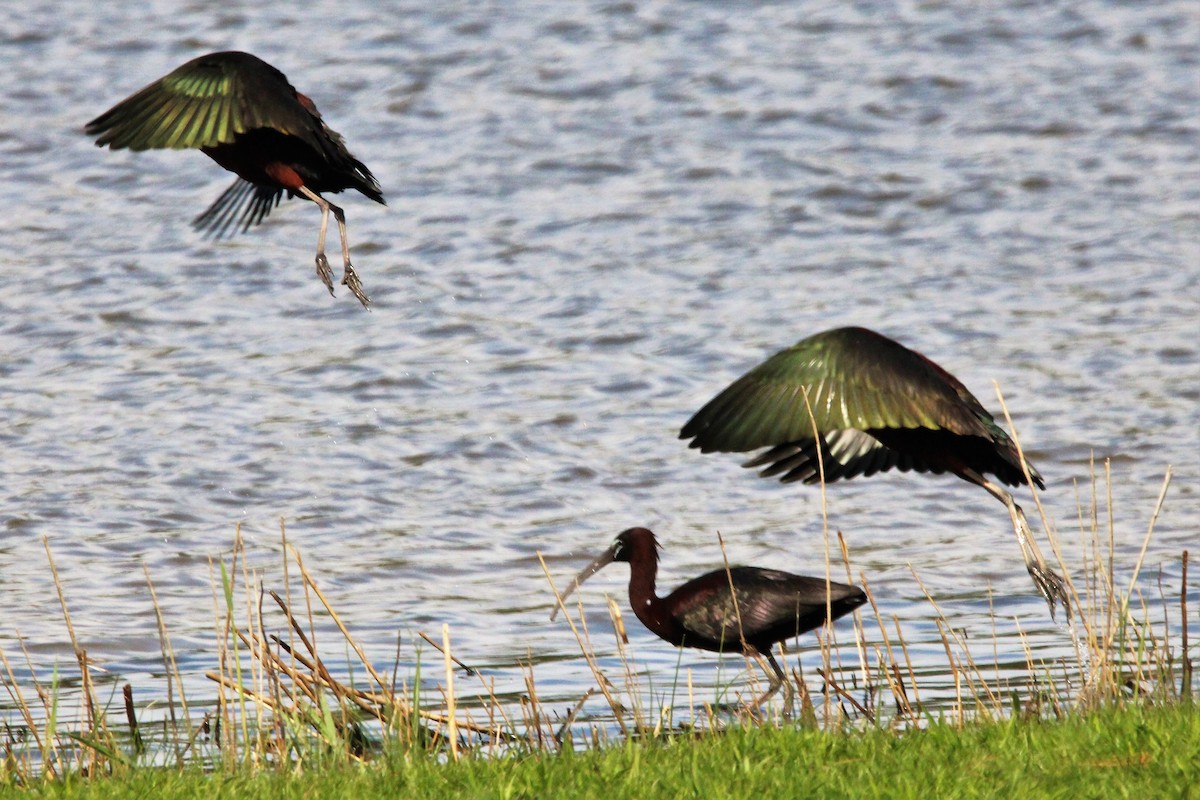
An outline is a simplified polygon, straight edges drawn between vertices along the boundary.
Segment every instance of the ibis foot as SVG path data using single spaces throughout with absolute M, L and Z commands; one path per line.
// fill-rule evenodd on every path
M 752 712 L 757 713 L 761 710 L 762 706 L 778 692 L 780 688 L 784 688 L 784 706 L 783 715 L 784 719 L 790 719 L 791 713 L 791 709 L 794 699 L 794 692 L 786 682 L 774 685 L 748 705 Z
M 1070 612 L 1070 602 L 1066 584 L 1063 578 L 1049 568 L 1035 563 L 1027 564 L 1027 569 L 1039 593 L 1048 603 L 1052 619 L 1055 619 L 1056 604 L 1061 603 L 1064 610 L 1069 616 Z
M 329 291 L 332 297 L 334 295 L 334 291 L 332 279 L 333 275 L 332 271 L 324 252 L 318 252 L 315 259 L 316 267 L 316 273 Z
M 770 651 L 763 653 L 759 651 L 748 651 L 745 656 L 756 658 L 761 666 L 764 662 L 769 666 L 772 673 L 769 677 L 769 685 L 767 691 L 756 699 L 751 705 L 751 709 L 757 712 L 765 702 L 777 693 L 782 687 L 785 691 L 785 718 L 790 716 L 790 709 L 793 699 L 793 691 L 785 673 Z
M 345 263 L 344 274 L 341 283 L 349 289 L 365 308 L 369 308 L 370 300 L 363 290 L 360 279 L 348 261 Z

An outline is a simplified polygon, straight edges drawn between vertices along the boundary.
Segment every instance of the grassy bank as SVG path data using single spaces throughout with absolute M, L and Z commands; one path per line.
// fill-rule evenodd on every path
M 108 797 L 271 796 L 601 797 L 757 796 L 894 797 L 1187 796 L 1200 768 L 1200 693 L 1192 675 L 1192 653 L 1187 552 L 1181 554 L 1178 588 L 1158 582 L 1158 597 L 1144 594 L 1137 579 L 1169 481 L 1169 471 L 1129 578 L 1115 581 L 1111 536 L 1106 550 L 1097 508 L 1081 514 L 1082 556 L 1067 574 L 1072 600 L 1065 623 L 1077 659 L 1040 660 L 1026 643 L 1025 677 L 1018 682 L 1000 678 L 927 594 L 954 690 L 953 699 L 929 702 L 898 621 L 882 617 L 864 578 L 871 604 L 838 643 L 828 630 L 819 634 L 821 665 L 805 678 L 793 673 L 799 698 L 790 720 L 776 704 L 761 714 L 749 707 L 704 710 L 689 721 L 673 719 L 673 703 L 694 710 L 715 700 L 692 695 L 690 677 L 679 679 L 667 706 L 650 699 L 618 635 L 618 667 L 600 661 L 583 616 L 566 614 L 595 680 L 565 716 L 561 697 L 548 706 L 538 697 L 532 666 L 525 667 L 525 693 L 502 700 L 484 678 L 463 668 L 450 651 L 449 629 L 425 640 L 436 655 L 400 676 L 399 653 L 390 668 L 373 665 L 284 535 L 282 574 L 272 578 L 250 568 L 239 536 L 228 561 L 213 562 L 214 627 L 213 694 L 194 702 L 184 695 L 167 622 L 154 601 L 169 696 L 165 708 L 136 704 L 133 687 L 94 683 L 92 660 L 75 639 L 66 597 L 47 541 L 48 563 L 79 673 L 38 678 L 25 647 L 13 658 L 0 649 L 0 686 L 11 702 L 0 722 L 0 796 Z M 326 662 L 321 652 L 352 654 L 358 663 Z M 611 716 L 580 711 L 604 702 Z M 612 604 L 614 631 L 622 628 L 621 612 Z M 847 578 L 851 562 L 839 537 Z
M 664 798 L 718 796 L 725 798 L 818 797 L 972 798 L 977 797 L 1133 797 L 1182 798 L 1196 795 L 1193 785 L 1200 786 L 1200 711 L 1193 706 L 1153 707 L 1128 706 L 1052 721 L 1001 721 L 960 727 L 938 724 L 902 735 L 879 729 L 839 733 L 762 726 L 582 752 L 545 753 L 510 757 L 470 758 L 448 764 L 434 757 L 388 756 L 367 765 L 335 767 L 301 774 L 269 772 L 206 775 L 197 770 L 139 770 L 122 777 L 99 781 L 70 780 L 26 790 L 0 790 L 0 796 L 79 798 L 155 797 L 164 798 L 314 797 L 353 798 L 373 796 L 461 798 Z

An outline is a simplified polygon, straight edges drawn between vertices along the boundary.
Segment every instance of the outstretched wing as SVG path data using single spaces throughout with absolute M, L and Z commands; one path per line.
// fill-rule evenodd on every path
M 253 129 L 266 127 L 303 138 L 319 153 L 325 149 L 314 133 L 321 122 L 302 105 L 295 90 L 280 71 L 253 55 L 239 52 L 220 52 L 195 58 L 142 89 L 90 122 L 84 130 L 90 135 L 98 135 L 97 145 L 136 150 L 159 148 L 202 148 L 231 143 L 237 135 Z
M 709 451 L 741 452 L 792 442 L 812 441 L 814 428 L 821 436 L 849 430 L 924 428 L 935 430 L 944 429 L 959 435 L 988 437 L 991 433 L 983 421 L 992 417 L 957 379 L 925 357 L 888 338 L 862 328 L 841 328 L 814 335 L 776 354 L 734 382 L 701 409 L 684 425 L 679 438 L 693 439 L 690 446 Z M 847 441 L 847 448 L 863 448 L 864 440 Z
M 1025 483 L 1018 451 L 1008 436 L 964 385 L 934 362 L 888 338 L 863 328 L 842 328 L 820 333 L 776 354 L 731 384 L 690 419 L 679 435 L 700 451 L 742 452 L 768 448 L 743 466 L 763 468 L 762 477 L 779 476 L 782 482 L 819 481 L 822 466 L 826 482 L 893 469 L 942 472 L 959 462 L 981 472 L 993 472 L 1011 486 Z M 1043 486 L 1041 475 L 1026 462 L 1035 484 Z

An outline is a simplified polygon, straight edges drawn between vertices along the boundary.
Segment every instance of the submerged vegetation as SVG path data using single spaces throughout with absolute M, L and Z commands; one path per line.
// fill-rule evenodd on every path
M 676 676 L 666 703 L 656 706 L 620 634 L 625 620 L 615 602 L 610 605 L 620 671 L 605 670 L 584 617 L 563 606 L 595 681 L 565 715 L 539 698 L 533 666 L 525 667 L 525 692 L 517 699 L 498 697 L 491 683 L 463 667 L 452 653 L 449 628 L 426 640 L 436 654 L 401 674 L 399 655 L 386 669 L 372 663 L 284 534 L 281 591 L 274 591 L 248 563 L 239 530 L 229 560 L 213 564 L 216 638 L 209 697 L 185 697 L 183 677 L 148 573 L 168 691 L 165 705 L 139 706 L 128 683 L 105 699 L 76 636 L 48 541 L 45 548 L 79 673 L 39 680 L 29 653 L 0 652 L 0 678 L 7 700 L 3 717 L 0 787 L 76 786 L 84 796 L 105 796 L 104 784 L 187 797 L 206 782 L 233 778 L 276 793 L 299 773 L 308 776 L 289 793 L 347 794 L 384 789 L 473 796 L 529 796 L 542 785 L 577 796 L 670 796 L 697 792 L 709 774 L 737 775 L 735 797 L 794 785 L 796 768 L 805 771 L 806 791 L 848 792 L 886 783 L 892 794 L 905 796 L 909 770 L 947 791 L 966 778 L 993 789 L 1036 791 L 1039 781 L 1070 780 L 1080 789 L 1123 773 L 1121 786 L 1187 786 L 1200 765 L 1200 729 L 1189 626 L 1188 552 L 1183 552 L 1180 586 L 1158 586 L 1159 598 L 1146 597 L 1137 579 L 1171 480 L 1169 470 L 1128 582 L 1117 583 L 1111 530 L 1104 530 L 1094 485 L 1092 507 L 1080 511 L 1081 563 L 1067 565 L 1054 535 L 1050 543 L 1070 582 L 1071 608 L 1060 610 L 1075 647 L 1074 663 L 1040 661 L 1025 641 L 1027 683 L 1018 687 L 1002 682 L 926 593 L 953 685 L 953 700 L 927 701 L 898 621 L 883 618 L 864 578 L 869 604 L 840 632 L 820 631 L 820 666 L 812 675 L 793 670 L 797 708 L 717 705 L 728 699 L 698 697 L 688 676 Z M 592 697 L 601 697 L 611 713 L 599 721 L 580 712 Z M 675 705 L 699 710 L 687 721 L 674 718 Z M 839 569 L 852 579 L 844 542 Z

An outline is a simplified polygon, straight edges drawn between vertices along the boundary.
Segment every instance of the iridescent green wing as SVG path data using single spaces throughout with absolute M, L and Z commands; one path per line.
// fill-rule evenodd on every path
M 286 134 L 301 136 L 315 145 L 313 131 L 318 123 L 297 100 L 296 93 L 282 73 L 254 56 L 244 53 L 229 52 L 209 54 L 190 61 L 126 99 L 88 124 L 84 130 L 91 135 L 100 135 L 96 144 L 114 149 L 203 148 L 232 142 L 236 135 L 251 129 L 269 127 Z
M 812 336 L 776 354 L 734 382 L 693 416 L 681 431 L 680 438 L 693 439 L 690 446 L 710 451 L 743 452 L 790 442 L 813 441 L 813 427 L 824 437 L 836 431 L 899 428 L 944 429 L 956 434 L 991 438 L 991 417 L 958 380 L 926 358 L 881 335 L 859 328 L 841 328 Z
M 744 632 L 747 639 L 784 632 L 793 635 L 809 630 L 825 617 L 826 581 L 822 579 L 757 567 L 735 566 L 728 570 L 717 570 L 685 583 L 664 600 L 686 629 L 718 643 L 724 643 L 729 650 L 736 650 Z M 831 581 L 830 598 L 835 610 L 848 598 L 861 592 L 855 587 Z M 731 579 L 736 589 L 736 606 L 733 601 L 729 583 Z

